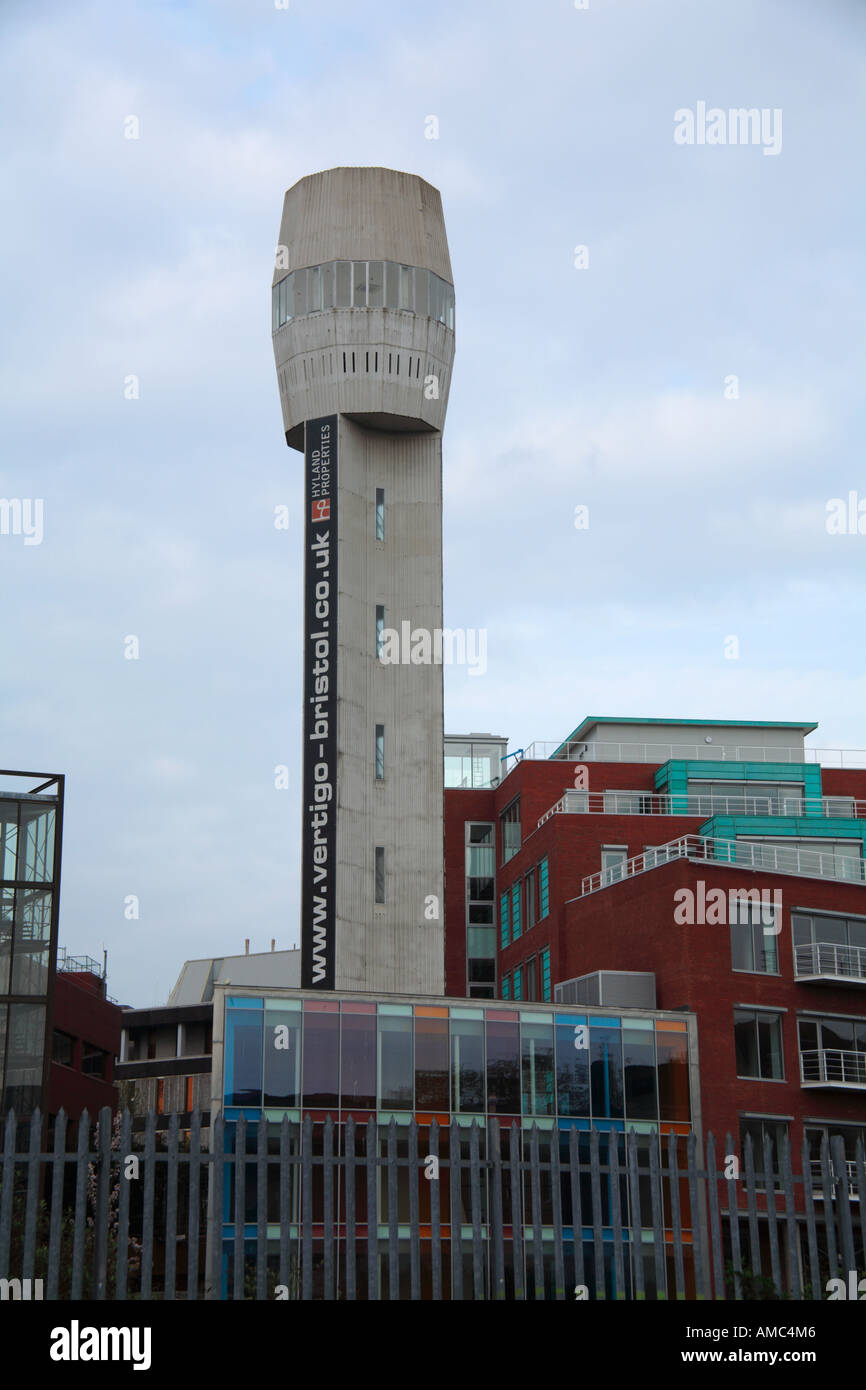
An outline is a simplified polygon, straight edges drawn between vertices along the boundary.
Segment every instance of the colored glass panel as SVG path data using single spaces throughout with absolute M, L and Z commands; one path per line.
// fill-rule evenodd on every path
M 659 1118 L 666 1121 L 688 1121 L 690 1116 L 689 1076 L 688 1069 L 688 1041 L 686 1035 L 656 1028 L 658 1090 L 659 1094 Z
M 519 1027 L 518 1021 L 508 1022 L 493 1019 L 488 1015 L 486 1026 L 486 1067 L 488 1112 L 494 1114 L 520 1115 L 520 1050 Z
M 553 1115 L 555 1108 L 555 1095 L 554 1074 L 555 1068 L 554 1045 L 554 1033 L 552 1021 L 522 1022 L 521 1029 L 522 1098 L 522 1113 L 532 1116 Z
M 226 1059 L 225 1104 L 238 1106 L 259 1106 L 261 1102 L 263 1071 L 262 1045 L 263 1037 L 263 1014 L 260 1001 L 253 1001 L 259 1004 L 258 1009 L 239 1008 L 226 1010 Z
M 620 1030 L 609 1027 L 591 1026 L 590 1031 L 590 1073 L 592 1113 L 594 1117 L 622 1117 L 623 1109 L 622 1037 Z
M 484 1023 L 481 1017 L 474 1019 L 456 1018 L 453 1014 L 450 1022 L 451 1040 L 451 1102 L 454 1112 L 481 1113 L 484 1109 Z
M 510 944 L 510 930 L 508 906 L 508 893 L 502 893 L 500 899 L 500 945 L 503 950 Z
M 363 1108 L 372 1110 L 376 1108 L 377 1064 L 377 1022 L 375 1013 L 344 1013 L 342 1017 L 341 1048 L 342 1067 L 341 1072 L 341 1107 Z
M 379 1075 L 379 1104 L 382 1109 L 389 1108 L 403 1110 L 411 1110 L 413 1102 L 413 1021 L 411 1015 L 402 1017 L 398 1015 L 385 1014 L 380 1011 L 378 1019 Z
M 339 1032 L 340 1018 L 338 1013 L 311 1011 L 305 1007 L 304 1016 L 303 1080 L 303 1105 L 305 1109 L 336 1109 L 339 1105 Z
M 641 1030 L 626 1026 L 622 1031 L 625 1095 L 625 1114 L 630 1119 L 656 1119 L 658 1114 L 658 1106 L 656 1088 L 655 1051 L 654 1037 L 651 1030 Z
M 416 1008 L 415 1029 L 415 1107 L 427 1110 L 439 1110 L 448 1108 L 449 1082 L 449 1031 L 447 1011 L 441 1010 L 442 1017 L 425 1016 Z M 432 1009 L 423 1013 L 433 1013 Z
M 549 870 L 547 856 L 540 862 L 539 869 L 539 921 L 547 916 L 549 909 Z
M 264 1018 L 264 1105 L 294 1107 L 300 1104 L 301 1014 L 297 1011 L 282 1011 L 267 1009 Z

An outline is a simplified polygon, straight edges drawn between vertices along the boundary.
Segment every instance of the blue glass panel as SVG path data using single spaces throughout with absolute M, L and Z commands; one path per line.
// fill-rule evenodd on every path
M 262 1010 L 234 1008 L 226 1013 L 226 1051 L 224 1103 L 228 1105 L 243 1106 L 249 1105 L 260 1106 L 262 1098 L 263 1064 L 262 1050 L 263 1042 L 263 1015 Z

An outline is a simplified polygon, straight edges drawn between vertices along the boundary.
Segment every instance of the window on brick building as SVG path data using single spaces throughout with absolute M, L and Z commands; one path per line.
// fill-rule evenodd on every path
M 536 869 L 534 866 L 525 877 L 524 881 L 525 913 L 525 927 L 527 931 L 534 926 L 536 921 Z
M 52 1037 L 52 1061 L 71 1067 L 74 1063 L 74 1038 L 63 1032 L 55 1030 Z
M 100 1079 L 105 1079 L 106 1075 L 107 1054 L 102 1050 L 84 1042 L 82 1049 L 82 1058 L 81 1071 L 85 1074 Z
M 525 964 L 523 968 L 524 972 L 524 996 L 526 1000 L 531 1002 L 537 1001 L 539 997 L 538 988 L 538 978 L 537 957 L 533 956 Z
M 500 822 L 502 838 L 502 864 L 506 863 L 519 851 L 521 843 L 520 804 L 519 796 L 500 814 Z
M 782 1015 L 769 1011 L 750 1009 L 734 1009 L 735 1052 L 738 1078 L 773 1080 L 784 1080 L 784 1071 L 782 1047 Z
M 775 974 L 779 973 L 777 934 L 779 927 L 774 909 L 758 903 L 748 903 L 731 897 L 730 929 L 732 969 L 736 971 Z
M 775 1187 L 780 1187 L 780 1157 L 783 1141 L 788 1132 L 788 1121 L 769 1117 L 740 1117 L 740 1146 L 742 1171 L 745 1175 L 745 1144 L 747 1135 L 751 1136 L 753 1148 L 753 1161 L 757 1188 L 766 1187 L 766 1168 L 764 1146 L 765 1136 L 770 1142 L 770 1163 Z
M 609 884 L 617 881 L 624 875 L 624 868 L 628 855 L 628 850 L 626 846 L 602 846 L 601 855 L 601 867 L 604 883 Z

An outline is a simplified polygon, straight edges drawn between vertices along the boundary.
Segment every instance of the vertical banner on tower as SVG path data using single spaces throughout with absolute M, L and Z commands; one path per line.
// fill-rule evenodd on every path
M 305 511 L 304 675 L 302 861 L 301 982 L 303 988 L 334 989 L 335 957 L 337 706 L 337 533 L 337 415 L 305 422 Z

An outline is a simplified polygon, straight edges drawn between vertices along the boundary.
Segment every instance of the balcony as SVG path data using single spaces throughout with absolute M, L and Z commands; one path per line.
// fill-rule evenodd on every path
M 666 816 L 676 815 L 707 819 L 713 816 L 779 816 L 783 817 L 866 818 L 866 801 L 845 797 L 816 798 L 752 796 L 724 796 L 695 793 L 663 794 L 618 789 L 593 792 L 568 788 L 559 801 L 538 820 L 538 828 L 556 814 L 588 814 Z
M 795 947 L 795 979 L 800 982 L 824 982 L 838 984 L 866 984 L 866 948 L 830 943 L 807 943 Z
M 866 1090 L 866 1052 L 837 1049 L 815 1049 L 800 1052 L 801 1081 L 802 1087 L 833 1089 L 847 1089 Z
M 837 859 L 832 852 L 754 843 L 744 840 L 726 840 L 688 835 L 582 878 L 580 898 L 622 880 L 654 869 L 673 860 L 686 859 L 692 862 L 709 863 L 714 867 L 728 867 L 857 883 L 865 883 L 864 861 L 860 858 Z
M 821 1160 L 811 1160 L 810 1164 L 812 1180 L 813 1196 L 814 1200 L 825 1200 L 823 1181 L 823 1172 Z M 851 1159 L 845 1162 L 849 1201 L 859 1201 L 859 1193 L 857 1185 L 857 1163 Z M 834 1172 L 832 1160 L 830 1165 L 831 1177 L 831 1195 L 834 1200 L 837 1194 L 837 1189 L 844 1180 Z
M 550 760 L 573 762 L 624 762 L 661 764 L 670 760 L 729 762 L 805 763 L 844 769 L 866 768 L 866 749 L 848 749 L 785 747 L 745 745 L 732 748 L 716 744 L 592 742 L 573 741 L 564 743 L 560 741 L 537 741 L 509 756 L 517 759 Z

